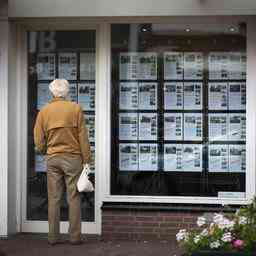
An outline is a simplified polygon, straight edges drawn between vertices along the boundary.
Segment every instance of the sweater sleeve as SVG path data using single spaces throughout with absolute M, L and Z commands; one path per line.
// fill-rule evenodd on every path
M 45 134 L 44 130 L 43 125 L 42 113 L 40 111 L 37 116 L 36 121 L 34 128 L 34 142 L 37 150 L 42 154 L 46 154 L 46 150 L 47 150 Z
M 82 155 L 83 160 L 83 164 L 90 163 L 91 159 L 90 143 L 89 142 L 88 136 L 88 132 L 85 124 L 84 115 L 81 108 L 79 108 L 78 117 L 78 134 L 80 147 Z

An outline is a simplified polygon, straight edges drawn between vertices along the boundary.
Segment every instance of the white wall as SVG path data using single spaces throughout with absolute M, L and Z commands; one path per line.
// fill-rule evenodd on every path
M 17 124 L 18 120 L 19 113 L 17 96 L 18 92 L 17 75 L 17 53 L 16 26 L 9 24 L 9 33 L 8 56 L 8 118 L 8 234 L 16 233 L 17 229 L 16 225 L 17 223 L 17 210 L 16 206 L 17 198 L 16 200 L 17 191 L 20 181 L 17 180 L 17 174 L 20 170 L 17 157 L 18 156 L 17 152 L 18 148 L 17 144 L 18 142 L 18 138 L 17 134 L 19 129 Z
M 7 137 L 8 121 L 8 75 L 8 23 L 7 19 L 4 15 L 3 5 L 1 3 L 0 7 L 1 11 L 0 12 L 2 14 L 0 18 L 0 30 L 1 34 L 0 39 L 0 237 L 7 236 L 8 230 L 8 194 L 8 141 Z
M 9 0 L 9 17 L 50 17 L 81 16 L 81 17 L 88 16 L 141 16 L 186 15 L 252 15 L 256 14 L 256 0 L 72 0 Z

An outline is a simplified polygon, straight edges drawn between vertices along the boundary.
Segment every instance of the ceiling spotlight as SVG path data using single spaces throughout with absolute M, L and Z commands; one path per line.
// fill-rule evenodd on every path
M 146 28 L 142 28 L 142 32 L 147 32 L 147 29 Z
M 230 27 L 229 30 L 231 32 L 235 32 L 237 30 L 233 27 Z
M 187 32 L 191 32 L 191 29 L 190 28 L 186 28 L 185 31 Z

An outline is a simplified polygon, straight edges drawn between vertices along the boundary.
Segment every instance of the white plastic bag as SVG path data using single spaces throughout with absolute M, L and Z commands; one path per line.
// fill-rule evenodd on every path
M 86 166 L 85 164 L 82 172 L 78 180 L 77 184 L 77 188 L 79 192 L 90 192 L 94 191 L 94 188 L 92 182 L 89 180 L 88 175 L 90 172 L 90 168 L 88 164 L 86 164 Z

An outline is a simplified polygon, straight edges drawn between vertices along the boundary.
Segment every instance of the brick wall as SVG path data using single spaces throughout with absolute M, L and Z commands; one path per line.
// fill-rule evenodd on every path
M 153 210 L 151 211 L 146 210 L 130 209 L 123 210 L 107 209 L 103 209 L 102 214 L 102 234 L 104 239 L 115 239 L 138 240 L 146 240 L 157 239 L 168 240 L 172 239 L 173 240 L 176 234 L 179 230 L 184 228 L 189 230 L 198 228 L 196 224 L 197 217 L 202 215 L 202 212 L 185 212 Z

